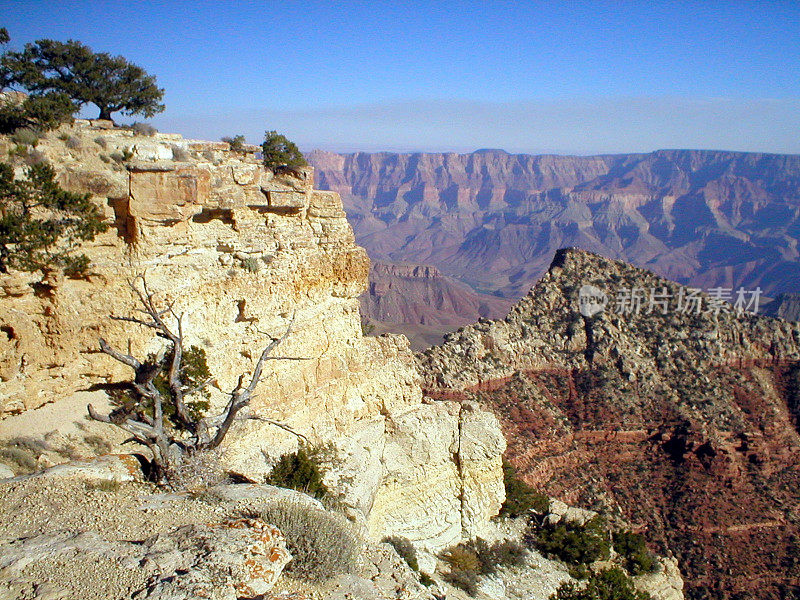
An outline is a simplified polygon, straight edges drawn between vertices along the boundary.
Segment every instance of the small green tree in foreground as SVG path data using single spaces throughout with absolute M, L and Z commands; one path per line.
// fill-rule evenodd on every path
M 63 94 L 79 107 L 87 103 L 94 103 L 100 110 L 99 118 L 111 120 L 113 112 L 121 111 L 124 115 L 140 114 L 148 118 L 164 110 L 164 105 L 160 104 L 165 90 L 157 87 L 155 77 L 147 74 L 143 69 L 120 56 L 112 56 L 106 53 L 96 53 L 80 42 L 71 40 L 65 43 L 47 39 L 43 39 L 26 45 L 22 52 L 5 52 L 0 61 L 0 71 L 8 85 L 21 87 L 32 96 L 42 96 L 48 94 Z
M 284 135 L 279 134 L 275 131 L 267 131 L 265 135 L 265 139 L 262 145 L 263 163 L 266 168 L 270 169 L 274 172 L 287 171 L 291 171 L 307 165 L 307 162 L 298 148 L 296 144 L 287 139 Z
M 6 273 L 11 268 L 26 271 L 44 271 L 60 267 L 70 276 L 84 275 L 90 260 L 84 255 L 74 253 L 80 243 L 91 240 L 107 228 L 99 208 L 91 202 L 89 194 L 77 194 L 62 190 L 55 180 L 55 170 L 44 162 L 27 167 L 26 179 L 16 180 L 11 165 L 0 162 L 0 272 Z

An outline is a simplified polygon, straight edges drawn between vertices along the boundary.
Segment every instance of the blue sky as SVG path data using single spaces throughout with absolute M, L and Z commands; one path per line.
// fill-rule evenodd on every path
M 96 50 L 122 55 L 156 75 L 165 90 L 166 111 L 151 121 L 161 130 L 210 139 L 244 132 L 250 142 L 259 142 L 265 129 L 277 129 L 298 142 L 302 149 L 460 151 L 496 146 L 514 152 L 594 153 L 648 151 L 660 148 L 701 148 L 800 153 L 800 1 L 588 2 L 308 2 L 58 1 L 0 1 L 0 25 L 8 28 L 14 48 L 39 38 L 78 39 Z

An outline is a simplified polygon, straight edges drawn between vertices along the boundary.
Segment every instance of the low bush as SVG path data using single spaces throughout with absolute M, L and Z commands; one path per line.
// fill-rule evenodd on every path
M 0 445 L 0 458 L 16 467 L 15 471 L 18 474 L 27 474 L 36 471 L 38 467 L 38 459 L 44 452 L 50 449 L 46 442 L 41 440 L 29 437 L 18 437 L 4 441 Z
M 110 493 L 117 493 L 121 488 L 121 484 L 119 481 L 109 480 L 100 480 L 96 481 L 85 482 L 85 486 L 87 490 L 95 490 Z
M 500 516 L 515 517 L 528 514 L 532 511 L 541 514 L 546 513 L 549 509 L 549 498 L 519 478 L 513 465 L 503 458 L 503 471 L 506 499 L 501 508 Z
M 112 152 L 109 156 L 111 159 L 120 164 L 131 160 L 133 156 L 133 151 L 127 148 L 121 151 Z
M 20 146 L 25 146 L 36 147 L 40 139 L 40 133 L 30 128 L 24 128 L 16 130 L 11 137 L 12 142 Z
M 227 136 L 221 138 L 221 141 L 229 144 L 231 151 L 239 153 L 243 152 L 246 140 L 244 135 L 238 135 L 231 137 Z
M 226 481 L 227 477 L 222 466 L 218 452 L 211 450 L 185 454 L 180 464 L 176 466 L 172 478 L 173 488 L 185 490 L 204 490 Z
M 131 130 L 140 135 L 151 137 L 158 133 L 157 129 L 151 125 L 147 123 L 138 122 L 134 122 L 130 127 Z
M 521 543 L 511 540 L 499 541 L 491 544 L 480 538 L 460 544 L 444 551 L 440 557 L 449 567 L 449 572 L 445 575 L 446 581 L 472 595 L 476 592 L 480 577 L 497 573 L 498 568 L 504 566 L 519 566 L 525 563 L 527 550 Z
M 585 584 L 579 584 L 572 582 L 563 582 L 556 592 L 550 596 L 550 600 L 653 600 L 649 593 L 636 590 L 632 581 L 620 568 L 604 569 L 598 573 L 590 575 Z
M 102 148 L 106 149 L 107 145 L 107 142 L 105 138 L 99 136 L 94 139 L 94 142 Z
M 173 160 L 178 161 L 189 161 L 191 158 L 190 154 L 185 149 L 181 147 L 176 145 L 172 145 L 171 150 L 172 148 Z
M 242 261 L 242 268 L 251 273 L 255 273 L 259 272 L 261 265 L 260 259 L 253 257 L 248 257 Z
M 329 490 L 323 482 L 324 470 L 324 462 L 323 458 L 318 450 L 302 444 L 297 452 L 286 454 L 280 458 L 267 478 L 266 483 L 280 487 L 294 489 L 305 493 L 317 498 L 323 498 L 328 494 Z
M 573 565 L 584 564 L 589 564 L 597 560 L 609 558 L 611 546 L 605 520 L 598 515 L 582 525 L 570 522 L 560 522 L 554 525 L 544 525 L 530 535 L 528 539 L 529 543 L 541 552 Z
M 362 548 L 362 543 L 352 524 L 344 516 L 297 503 L 284 501 L 271 504 L 264 509 L 260 516 L 265 522 L 275 525 L 283 533 L 288 548 L 293 558 L 287 567 L 286 571 L 299 579 L 315 582 L 328 579 L 341 574 L 352 572 Z
M 109 454 L 113 448 L 112 444 L 100 436 L 95 434 L 91 434 L 84 437 L 84 442 L 98 455 Z
M 655 557 L 647 548 L 645 542 L 645 538 L 640 534 L 627 531 L 614 532 L 612 537 L 613 545 L 616 552 L 623 558 L 623 565 L 628 572 L 632 575 L 637 575 L 655 572 L 658 568 L 658 563 Z

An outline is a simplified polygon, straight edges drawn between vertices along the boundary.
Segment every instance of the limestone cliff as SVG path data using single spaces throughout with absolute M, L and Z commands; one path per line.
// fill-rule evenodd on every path
M 125 369 L 97 351 L 99 337 L 140 357 L 158 350 L 158 345 L 144 329 L 108 317 L 131 315 L 136 307 L 128 281 L 137 274 L 146 274 L 149 288 L 183 315 L 186 343 L 205 347 L 215 382 L 213 405 L 223 405 L 239 374 L 248 372 L 270 335 L 281 334 L 294 317 L 293 331 L 279 350 L 281 355 L 305 360 L 269 362 L 251 406 L 252 415 L 279 422 L 313 440 L 335 440 L 345 456 L 339 475 L 345 501 L 377 536 L 398 531 L 435 550 L 473 532 L 498 509 L 504 497 L 498 459 L 504 448 L 497 426 L 479 441 L 461 428 L 482 413 L 467 413 L 458 405 L 424 406 L 416 367 L 404 337 L 362 338 L 357 296 L 366 288 L 369 262 L 364 250 L 356 245 L 337 193 L 313 190 L 313 169 L 292 176 L 275 176 L 261 166 L 253 147 L 234 153 L 227 143 L 187 140 L 172 134 L 145 135 L 100 123 L 79 121 L 40 140 L 35 157 L 52 163 L 64 188 L 81 192 L 90 191 L 113 227 L 84 248 L 92 263 L 89 277 L 82 279 L 12 273 L 0 277 L 0 410 L 6 417 L 75 396 L 101 403 L 101 386 L 118 381 Z M 225 441 L 226 468 L 257 480 L 265 474 L 277 456 L 297 446 L 297 436 L 265 422 L 250 420 L 237 423 Z M 5 155 L 13 144 L 0 137 L 0 153 Z M 395 495 L 396 485 L 402 485 L 407 502 Z

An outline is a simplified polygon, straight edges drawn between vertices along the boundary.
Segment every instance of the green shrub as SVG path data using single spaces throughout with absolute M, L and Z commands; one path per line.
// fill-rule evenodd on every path
M 11 137 L 12 142 L 21 146 L 25 146 L 36 147 L 40 139 L 40 133 L 34 130 L 26 128 L 16 130 Z
M 354 568 L 362 547 L 362 543 L 352 524 L 343 516 L 295 502 L 285 501 L 268 505 L 260 515 L 265 522 L 275 525 L 283 533 L 288 548 L 293 558 L 287 567 L 286 571 L 296 577 L 307 581 L 317 581 L 326 580 L 338 575 L 351 572 Z
M 204 382 L 211 378 L 211 373 L 207 363 L 207 356 L 204 348 L 193 345 L 183 350 L 180 377 L 181 382 L 186 389 L 197 389 Z M 177 415 L 168 378 L 168 367 L 173 357 L 171 352 L 164 356 L 163 363 L 164 367 L 152 382 L 166 401 L 162 407 L 163 413 L 176 428 L 180 428 L 180 422 Z M 205 386 L 195 392 L 199 398 L 185 398 L 184 401 L 189 418 L 193 421 L 199 421 L 210 407 L 210 392 Z
M 81 141 L 79 138 L 72 136 L 68 136 L 65 142 L 66 148 L 75 149 L 80 148 L 82 145 Z
M 328 494 L 329 490 L 323 482 L 324 471 L 321 456 L 313 448 L 309 448 L 305 445 L 301 445 L 297 452 L 286 454 L 280 458 L 268 477 L 266 483 L 280 487 L 294 489 L 305 493 L 317 498 L 323 498 Z
M 276 173 L 283 171 L 291 171 L 307 165 L 306 161 L 302 154 L 294 143 L 289 140 L 283 135 L 279 134 L 275 131 L 267 131 L 265 135 L 265 139 L 262 145 L 262 158 L 264 166 Z
M 574 565 L 581 564 L 589 564 L 597 560 L 606 559 L 610 556 L 610 542 L 605 521 L 600 516 L 596 516 L 582 525 L 570 522 L 560 522 L 554 525 L 544 525 L 529 538 L 533 546 L 545 554 Z
M 105 149 L 107 146 L 107 142 L 105 138 L 100 136 L 99 136 L 94 139 L 94 142 L 100 146 L 100 147 Z
M 623 559 L 623 565 L 632 575 L 636 575 L 655 572 L 658 568 L 658 562 L 651 552 L 647 548 L 645 542 L 645 538 L 640 534 L 627 531 L 614 532 L 612 538 L 614 548 Z
M 241 153 L 244 151 L 244 145 L 246 142 L 245 135 L 237 135 L 232 137 L 227 136 L 221 138 L 221 141 L 229 144 L 230 150 L 234 152 Z
M 251 273 L 256 273 L 260 271 L 261 263 L 258 258 L 252 257 L 248 257 L 242 261 L 242 268 Z
M 541 514 L 547 512 L 549 508 L 549 498 L 519 478 L 513 465 L 504 458 L 503 463 L 503 471 L 506 499 L 501 508 L 500 516 L 515 517 L 528 514 L 531 510 Z
M 185 389 L 196 390 L 193 394 L 184 396 L 184 403 L 187 414 L 192 421 L 199 421 L 210 407 L 210 391 L 201 385 L 212 377 L 207 362 L 207 356 L 204 348 L 193 345 L 182 351 L 182 368 L 179 375 L 181 384 Z M 178 430 L 183 430 L 184 425 L 178 417 L 169 380 L 169 367 L 173 358 L 172 350 L 161 357 L 158 373 L 153 379 L 153 384 L 165 402 L 161 405 L 166 424 Z M 137 401 L 132 392 L 125 389 L 119 390 L 113 389 L 109 391 L 117 407 L 115 413 L 124 414 L 133 408 Z M 143 406 L 145 414 L 151 419 L 154 415 L 154 408 L 152 400 L 147 400 Z M 155 367 L 157 358 L 156 354 L 150 354 L 147 361 Z
M 555 593 L 550 596 L 550 600 L 652 600 L 650 594 L 636 590 L 630 578 L 620 569 L 616 568 L 606 569 L 590 576 L 585 585 L 577 584 L 573 582 L 564 582 Z
M 471 594 L 476 592 L 480 576 L 496 574 L 500 566 L 519 566 L 524 564 L 528 553 L 524 545 L 512 540 L 499 541 L 491 544 L 480 538 L 465 543 L 461 543 L 443 552 L 440 557 L 449 567 L 449 571 L 445 576 L 446 580 L 455 586 Z
M 415 549 L 412 543 L 406 538 L 398 536 L 385 537 L 383 541 L 392 545 L 395 550 L 401 558 L 403 558 L 410 568 L 414 571 L 419 571 L 419 567 Z
M 91 240 L 109 227 L 103 222 L 102 212 L 91 200 L 89 194 L 75 194 L 61 189 L 55 179 L 55 171 L 51 166 L 41 163 L 30 165 L 26 172 L 26 179 L 15 179 L 13 166 L 0 162 L 0 272 L 6 272 L 11 268 L 32 272 L 57 267 L 72 270 L 81 266 L 88 266 L 88 261 L 73 253 L 81 242 Z M 30 160 L 38 159 L 37 155 L 29 155 Z M 37 207 L 35 212 L 30 210 L 31 205 Z

